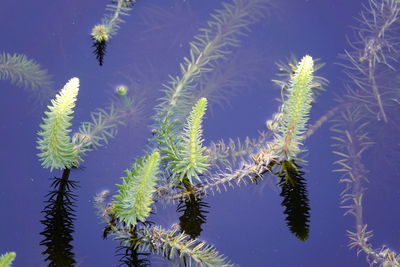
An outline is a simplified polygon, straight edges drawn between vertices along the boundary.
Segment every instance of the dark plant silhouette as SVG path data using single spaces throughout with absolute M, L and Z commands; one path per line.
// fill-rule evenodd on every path
M 280 178 L 279 185 L 282 190 L 280 194 L 283 198 L 281 205 L 285 207 L 286 221 L 291 232 L 297 236 L 300 240 L 304 241 L 308 239 L 309 233 L 309 226 L 310 210 L 307 190 L 306 187 L 306 180 L 303 178 L 304 172 L 300 170 L 301 167 L 292 160 L 290 161 L 283 161 L 280 163 L 281 169 L 277 174 Z
M 40 245 L 45 247 L 45 250 L 41 253 L 46 256 L 45 261 L 49 261 L 48 266 L 55 266 L 59 267 L 68 266 L 74 266 L 76 263 L 72 245 L 74 228 L 75 214 L 75 206 L 76 196 L 73 192 L 77 187 L 77 182 L 69 180 L 70 169 L 64 169 L 63 174 L 61 178 L 54 177 L 51 185 L 52 189 L 46 196 L 47 200 L 45 200 L 46 205 L 43 210 L 44 218 L 41 222 L 45 227 L 44 231 L 40 233 L 44 238 L 40 243 Z
M 206 215 L 208 212 L 206 209 L 210 208 L 209 204 L 203 201 L 199 197 L 195 197 L 192 193 L 189 197 L 184 199 L 180 201 L 177 207 L 177 212 L 183 213 L 179 218 L 180 223 L 179 223 L 182 230 L 193 239 L 199 237 L 202 231 L 201 227 L 206 221 Z

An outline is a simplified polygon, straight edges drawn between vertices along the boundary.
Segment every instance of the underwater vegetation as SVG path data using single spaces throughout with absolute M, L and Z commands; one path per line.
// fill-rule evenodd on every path
M 110 204 L 99 204 L 105 210 L 101 213 L 107 224 L 104 233 L 105 237 L 112 235 L 120 242 L 120 247 L 131 248 L 136 251 L 133 256 L 141 252 L 161 255 L 171 261 L 178 259 L 189 265 L 192 263 L 201 266 L 231 266 L 228 260 L 213 247 L 195 238 L 201 229 L 188 235 L 185 231 L 185 218 L 192 219 L 200 226 L 206 219 L 201 210 L 206 206 L 200 202 L 201 196 L 205 196 L 206 191 L 221 185 L 247 179 L 252 182 L 262 178 L 267 172 L 279 176 L 278 184 L 281 188 L 286 217 L 290 230 L 301 240 L 307 240 L 309 232 L 309 208 L 304 175 L 295 161 L 304 149 L 302 144 L 313 99 L 314 74 L 314 61 L 311 56 L 304 56 L 294 67 L 287 86 L 282 93 L 281 115 L 276 117 L 271 141 L 266 139 L 267 135 L 262 136 L 258 143 L 266 142 L 257 148 L 257 154 L 242 155 L 246 160 L 236 169 L 222 173 L 216 172 L 211 169 L 212 150 L 208 150 L 204 143 L 202 125 L 208 103 L 205 97 L 195 97 L 198 83 L 205 74 L 211 73 L 216 66 L 224 62 L 232 49 L 240 45 L 239 36 L 245 35 L 249 26 L 264 16 L 262 12 L 268 8 L 269 1 L 261 0 L 233 0 L 231 4 L 225 3 L 221 10 L 217 10 L 208 23 L 208 28 L 203 28 L 190 44 L 190 57 L 185 57 L 181 66 L 181 75 L 171 78 L 169 85 L 165 86 L 160 104 L 156 106 L 155 124 L 149 146 L 143 157 L 137 158 L 130 168 L 126 170 L 118 191 Z M 38 148 L 42 152 L 38 155 L 44 168 L 64 169 L 64 173 L 77 166 L 82 154 L 114 137 L 114 123 L 105 123 L 105 121 L 115 121 L 112 107 L 109 112 L 99 111 L 92 113 L 92 121 L 82 124 L 80 131 L 71 138 L 69 134 L 72 116 L 79 87 L 79 79 L 73 78 L 61 90 L 49 107 L 39 133 Z M 177 210 L 184 210 L 185 217 L 181 217 L 181 226 L 175 226 L 169 230 L 152 224 L 147 221 L 155 202 L 161 200 L 168 202 L 178 200 L 183 204 Z M 117 89 L 118 96 L 127 97 L 125 86 Z M 193 212 L 189 212 L 189 205 L 194 205 Z M 102 202 L 103 196 L 98 196 L 97 201 Z M 247 146 L 253 142 L 244 142 Z M 129 104 L 131 99 L 125 99 Z
M 104 61 L 104 57 L 106 52 L 106 48 L 107 44 L 110 40 L 117 32 L 120 27 L 120 24 L 125 21 L 120 16 L 127 16 L 132 7 L 136 2 L 136 0 L 112 0 L 111 4 L 107 5 L 107 10 L 109 13 L 103 18 L 101 23 L 94 26 L 91 33 L 91 38 L 93 42 L 94 52 L 98 61 L 99 65 L 102 66 Z
M 0 80 L 9 80 L 11 83 L 16 85 L 16 86 L 32 90 L 35 95 L 35 100 L 40 103 L 47 102 L 49 98 L 53 96 L 55 92 L 52 88 L 52 84 L 51 77 L 46 70 L 42 69 L 40 65 L 36 62 L 25 55 L 21 54 L 11 54 L 2 52 L 0 55 Z
M 205 201 L 208 196 L 244 184 L 255 184 L 268 175 L 278 186 L 287 226 L 297 239 L 305 242 L 310 236 L 310 207 L 304 163 L 305 141 L 327 121 L 332 121 L 334 154 L 340 158 L 334 163 L 339 167 L 334 171 L 342 174 L 339 181 L 345 187 L 341 195 L 341 205 L 356 223 L 347 233 L 350 240 L 349 247 L 366 254 L 369 264 L 383 266 L 400 266 L 400 254 L 384 245 L 376 249 L 372 244 L 373 233 L 365 221 L 363 201 L 367 190 L 366 182 L 370 179 L 365 157 L 376 144 L 372 132 L 383 124 L 398 130 L 398 121 L 394 118 L 399 112 L 399 90 L 386 84 L 398 78 L 398 37 L 395 33 L 399 26 L 400 2 L 396 0 L 370 0 L 359 15 L 355 39 L 349 39 L 349 49 L 342 55 L 344 70 L 348 79 L 345 83 L 346 94 L 338 98 L 336 105 L 311 126 L 309 122 L 311 109 L 317 97 L 327 86 L 328 80 L 316 73 L 324 64 L 307 54 L 299 59 L 293 56 L 285 62 L 277 62 L 278 74 L 273 81 L 281 91 L 279 106 L 257 138 L 234 139 L 215 141 L 205 140 L 203 126 L 212 105 L 227 103 L 226 88 L 245 86 L 247 74 L 230 68 L 236 62 L 246 62 L 236 50 L 242 43 L 242 38 L 247 35 L 252 24 L 265 17 L 271 7 L 269 0 L 231 0 L 210 15 L 210 19 L 189 44 L 188 55 L 183 58 L 178 74 L 170 77 L 161 90 L 163 95 L 156 106 L 147 146 L 127 169 L 110 201 L 105 200 L 110 191 L 104 191 L 95 197 L 95 205 L 105 226 L 103 238 L 111 237 L 119 243 L 116 253 L 120 258 L 120 263 L 129 266 L 149 266 L 151 255 L 158 255 L 177 265 L 192 266 L 235 266 L 232 262 L 213 246 L 200 239 L 202 225 L 206 222 L 209 205 Z M 141 103 L 126 86 L 118 86 L 114 98 L 108 107 L 97 109 L 90 113 L 90 120 L 81 122 L 77 131 L 72 133 L 72 121 L 79 90 L 79 78 L 71 78 L 51 101 L 37 135 L 38 156 L 43 168 L 63 171 L 62 178 L 54 178 L 43 212 L 43 239 L 40 244 L 47 248 L 43 252 L 50 266 L 76 265 L 72 244 L 75 218 L 76 182 L 68 179 L 71 169 L 77 168 L 87 153 L 105 146 L 117 135 L 119 126 L 127 124 L 140 108 Z M 107 44 L 116 33 L 135 1 L 114 0 L 108 7 L 109 13 L 92 31 L 95 53 L 100 65 L 104 63 Z M 148 219 L 157 212 L 158 204 L 177 204 L 176 212 L 180 214 L 179 223 L 166 228 Z M 27 77 L 10 68 L 3 75 L 0 63 L 0 78 L 10 79 L 14 84 L 35 86 Z M 34 64 L 25 57 L 8 55 L 3 61 L 22 63 Z M 0 256 L 0 264 L 11 264 L 16 253 L 8 253 Z M 40 71 L 36 65 L 31 68 L 26 67 L 21 73 Z
M 367 189 L 367 184 L 370 180 L 379 177 L 370 177 L 368 167 L 372 165 L 366 161 L 367 156 L 377 144 L 374 132 L 380 132 L 380 136 L 386 134 L 381 132 L 389 131 L 398 133 L 398 123 L 397 119 L 399 110 L 393 99 L 397 99 L 399 91 L 389 84 L 394 84 L 397 74 L 400 42 L 398 32 L 400 24 L 400 2 L 395 0 L 370 0 L 357 18 L 358 24 L 355 28 L 356 36 L 353 40 L 349 40 L 350 49 L 340 56 L 346 61 L 342 65 L 349 80 L 345 83 L 346 95 L 338 98 L 338 106 L 333 117 L 333 124 L 331 128 L 334 134 L 333 152 L 340 158 L 334 163 L 339 167 L 333 171 L 343 174 L 338 181 L 346 186 L 341 195 L 342 208 L 346 210 L 345 215 L 353 216 L 355 225 L 352 230 L 348 230 L 349 247 L 357 249 L 357 255 L 364 252 L 370 265 L 387 266 L 400 266 L 400 255 L 385 245 L 375 248 L 372 243 L 373 233 L 365 221 L 365 197 Z M 374 158 L 382 156 L 374 152 Z
M 398 52 L 400 48 L 400 39 L 397 31 L 400 23 L 399 20 L 400 13 L 398 0 L 370 0 L 361 12 L 357 19 L 359 23 L 355 28 L 355 37 L 349 40 L 349 47 L 341 57 L 345 60 L 342 65 L 346 74 L 350 80 L 351 86 L 346 86 L 348 98 L 353 99 L 361 104 L 365 111 L 375 117 L 378 121 L 382 120 L 386 123 L 388 122 L 387 109 L 396 93 L 391 89 L 386 86 L 387 80 L 396 69 L 397 61 L 399 56 Z
M 67 82 L 63 88 L 52 102 L 52 106 L 49 106 L 49 111 L 45 112 L 47 117 L 43 119 L 43 124 L 40 125 L 41 130 L 38 134 L 38 149 L 42 152 L 38 155 L 44 168 L 57 169 L 71 168 L 78 165 L 78 161 L 80 158 L 78 155 L 79 151 L 74 146 L 69 135 L 73 110 L 79 89 L 79 78 L 73 78 Z

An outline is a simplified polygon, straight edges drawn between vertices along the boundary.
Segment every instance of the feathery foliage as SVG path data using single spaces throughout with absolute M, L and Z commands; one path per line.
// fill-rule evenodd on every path
M 205 154 L 205 147 L 202 146 L 203 141 L 202 136 L 202 122 L 207 106 L 207 101 L 205 98 L 201 98 L 193 108 L 188 118 L 182 135 L 178 139 L 178 150 L 177 157 L 170 161 L 167 168 L 172 169 L 173 177 L 183 181 L 186 177 L 192 185 L 192 179 L 194 178 L 200 181 L 198 174 L 202 174 L 206 170 L 209 165 L 208 163 L 208 158 Z
M 113 35 L 115 35 L 120 27 L 119 24 L 124 22 L 121 16 L 123 15 L 127 16 L 129 11 L 132 9 L 129 7 L 136 3 L 136 0 L 113 0 L 111 4 L 107 5 L 107 9 L 110 13 L 105 16 L 102 20 L 102 23 L 94 26 L 91 33 L 91 37 L 93 41 L 93 45 L 92 45 L 95 49 L 94 53 L 99 62 L 99 65 L 103 65 L 103 59 L 105 55 L 107 43 Z
M 51 88 L 52 84 L 51 80 L 51 76 L 46 72 L 48 71 L 42 69 L 40 65 L 33 60 L 28 58 L 22 54 L 18 54 L 0 53 L 0 80 L 10 80 L 10 82 L 20 87 L 29 88 L 33 90 L 37 95 L 39 101 L 42 102 L 47 101 L 49 97 L 53 96 L 54 92 Z
M 311 107 L 311 103 L 313 99 L 312 85 L 313 77 L 313 59 L 309 56 L 304 56 L 296 68 L 294 73 L 291 78 L 290 82 L 290 86 L 287 90 L 283 104 L 283 116 L 277 132 L 275 136 L 278 149 L 282 154 L 282 159 L 289 160 L 293 159 L 301 151 L 299 147 L 301 143 L 301 140 L 306 130 L 306 124 L 309 118 L 309 114 Z
M 14 252 L 7 252 L 7 253 L 0 255 L 0 266 L 3 267 L 11 267 L 12 263 L 14 260 L 16 256 L 16 253 Z
M 281 89 L 282 98 L 284 98 L 284 95 L 287 94 L 287 90 L 290 86 L 290 79 L 294 74 L 299 63 L 298 59 L 295 55 L 291 55 L 287 61 L 288 62 L 280 62 L 282 61 L 276 63 L 279 71 L 276 75 L 279 79 L 275 79 L 271 80 Z M 313 80 L 311 85 L 314 92 L 317 93 L 324 90 L 327 85 L 328 85 L 329 81 L 325 78 L 321 76 L 314 74 L 320 70 L 320 69 L 324 67 L 325 63 L 319 63 L 320 59 L 316 58 L 318 59 L 313 59 L 314 63 L 314 71 Z
M 46 118 L 43 118 L 43 124 L 40 125 L 41 130 L 38 134 L 37 148 L 41 151 L 38 155 L 43 167 L 51 170 L 56 169 L 70 168 L 77 165 L 77 163 L 80 158 L 77 153 L 69 135 L 70 129 L 68 129 L 71 125 L 70 121 L 72 118 L 73 110 L 79 89 L 79 78 L 72 78 L 66 83 L 64 87 L 55 98 L 51 101 L 52 105 L 47 107 L 49 110 L 45 112 Z
M 183 232 L 178 232 L 179 227 L 176 227 L 170 230 L 166 230 L 159 226 L 154 227 L 146 228 L 145 227 L 143 235 L 142 242 L 149 244 L 148 249 L 152 250 L 156 253 L 161 255 L 170 260 L 180 259 L 187 266 L 195 266 L 206 267 L 219 266 L 223 267 L 234 266 L 225 262 L 227 258 L 217 252 L 214 247 L 196 239 L 192 239 Z
M 91 121 L 82 122 L 80 127 L 79 132 L 74 135 L 74 139 L 77 140 L 77 138 L 84 138 L 86 143 L 84 146 L 92 146 L 93 148 L 97 148 L 106 144 L 110 141 L 108 140 L 114 138 L 117 134 L 117 126 L 122 123 L 119 119 L 120 116 L 114 106 L 112 104 L 108 111 L 100 108 L 95 111 L 91 113 Z
M 116 217 L 128 225 L 135 226 L 139 220 L 140 221 L 144 222 L 150 214 L 151 206 L 154 201 L 152 196 L 155 191 L 155 187 L 158 180 L 157 176 L 159 172 L 160 153 L 156 151 L 149 156 L 145 156 L 144 159 L 138 159 L 133 165 L 131 170 L 126 170 L 126 177 L 122 177 L 123 183 L 119 187 L 118 195 L 115 196 L 116 201 L 114 202 L 113 211 Z
M 208 28 L 204 28 L 200 29 L 200 34 L 196 35 L 190 45 L 190 56 L 184 58 L 184 62 L 180 66 L 180 75 L 176 77 L 171 76 L 169 84 L 165 86 L 165 96 L 161 99 L 161 103 L 157 107 L 157 113 L 155 117 L 157 129 L 166 121 L 174 124 L 173 128 L 182 128 L 181 123 L 190 111 L 190 108 L 196 100 L 194 92 L 200 77 L 205 73 L 212 71 L 217 60 L 224 58 L 230 53 L 232 48 L 240 44 L 240 37 L 247 33 L 249 26 L 264 16 L 265 10 L 267 6 L 268 0 L 233 0 L 232 3 L 223 3 L 223 8 L 211 15 L 212 19 L 207 22 Z
M 347 96 L 357 101 L 362 105 L 366 112 L 378 120 L 382 120 L 386 123 L 388 122 L 387 111 L 388 105 L 392 104 L 392 99 L 396 93 L 387 86 L 389 77 L 381 75 L 383 74 L 398 70 L 400 42 L 398 31 L 400 24 L 400 1 L 396 0 L 369 0 L 357 18 L 358 25 L 354 27 L 356 32 L 355 37 L 349 40 L 349 48 L 341 56 L 344 60 L 342 66 L 349 79 L 349 84 L 347 84 Z

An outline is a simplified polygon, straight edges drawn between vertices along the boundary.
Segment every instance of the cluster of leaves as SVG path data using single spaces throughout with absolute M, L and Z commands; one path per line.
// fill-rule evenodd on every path
M 135 226 L 139 220 L 140 221 L 144 222 L 150 214 L 151 209 L 150 207 L 154 201 L 152 195 L 155 191 L 155 187 L 158 180 L 157 176 L 159 171 L 160 154 L 157 150 L 149 156 L 145 156 L 144 159 L 139 158 L 133 165 L 131 170 L 126 170 L 126 177 L 122 177 L 123 183 L 119 187 L 118 195 L 115 196 L 116 200 L 113 207 L 113 212 L 118 219 L 129 225 Z
M 76 151 L 75 147 L 69 135 L 73 111 L 78 93 L 79 89 L 79 78 L 72 78 L 56 96 L 56 97 L 52 102 L 52 106 L 48 106 L 49 110 L 45 112 L 47 117 L 43 118 L 43 122 L 40 126 L 41 130 L 38 134 L 38 148 L 41 152 L 38 155 L 43 167 L 51 170 L 69 168 L 76 166 L 80 158 L 78 155 L 79 151 Z
M 164 85 L 164 92 L 165 96 L 161 98 L 161 103 L 157 106 L 155 119 L 156 123 L 156 128 L 160 128 L 166 120 L 174 124 L 174 127 L 182 127 L 182 122 L 189 112 L 196 100 L 193 96 L 198 95 L 194 92 L 200 79 L 205 74 L 214 70 L 216 63 L 221 59 L 226 58 L 226 55 L 230 54 L 232 48 L 240 45 L 240 37 L 247 33 L 249 24 L 250 25 L 257 21 L 265 15 L 268 1 L 264 0 L 235 0 L 230 3 L 223 3 L 223 9 L 218 10 L 210 16 L 213 19 L 207 22 L 208 27 L 200 29 L 200 33 L 194 37 L 194 41 L 190 42 L 190 56 L 183 59 L 184 63 L 180 65 L 181 74 L 175 78 L 171 76 L 171 80 L 168 85 Z
M 282 160 L 290 160 L 296 157 L 301 151 L 300 146 L 303 136 L 307 129 L 306 126 L 311 108 L 311 103 L 313 100 L 313 94 L 312 89 L 314 65 L 313 60 L 310 56 L 304 56 L 295 69 L 290 81 L 290 85 L 286 92 L 284 92 L 284 100 L 282 106 L 282 118 L 278 130 L 275 135 L 277 142 L 278 149 L 282 154 Z

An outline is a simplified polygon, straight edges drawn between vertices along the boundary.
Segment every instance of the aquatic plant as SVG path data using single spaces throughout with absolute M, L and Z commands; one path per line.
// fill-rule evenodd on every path
M 69 80 L 52 101 L 52 105 L 47 107 L 49 110 L 45 112 L 46 118 L 43 118 L 43 123 L 40 125 L 41 131 L 38 132 L 37 148 L 41 151 L 38 155 L 43 167 L 52 169 L 59 169 L 70 168 L 77 165 L 80 158 L 78 155 L 79 152 L 76 148 L 69 135 L 73 110 L 79 89 L 79 78 L 73 78 Z
M 216 11 L 208 25 L 209 29 L 201 29 L 201 34 L 196 36 L 194 42 L 190 43 L 190 58 L 185 58 L 181 66 L 181 74 L 170 82 L 164 91 L 165 95 L 156 109 L 155 122 L 151 144 L 151 152 L 147 152 L 145 156 L 136 160 L 131 169 L 127 170 L 117 194 L 109 205 L 101 204 L 107 225 L 104 231 L 105 236 L 112 234 L 121 242 L 141 251 L 159 254 L 170 260 L 178 258 L 186 263 L 194 262 L 202 266 L 225 266 L 225 258 L 216 253 L 214 248 L 198 240 L 190 240 L 188 233 L 177 228 L 167 231 L 158 226 L 147 227 L 146 219 L 150 214 L 154 200 L 178 200 L 186 205 L 190 199 L 199 199 L 209 190 L 244 181 L 254 182 L 268 172 L 279 176 L 285 210 L 289 226 L 299 239 L 307 240 L 309 231 L 309 210 L 306 187 L 302 172 L 294 160 L 299 157 L 313 98 L 314 62 L 310 56 L 305 56 L 294 68 L 294 74 L 290 76 L 288 88 L 282 89 L 284 97 L 280 110 L 282 114 L 276 121 L 277 126 L 272 140 L 266 141 L 266 133 L 257 141 L 247 142 L 246 147 L 256 153 L 239 156 L 247 159 L 236 169 L 225 168 L 223 172 L 214 174 L 211 169 L 209 157 L 215 162 L 223 162 L 233 156 L 216 146 L 214 150 L 206 150 L 203 144 L 201 125 L 208 101 L 204 98 L 197 99 L 194 93 L 200 79 L 213 70 L 216 64 L 221 62 L 239 42 L 239 36 L 247 32 L 247 26 L 262 16 L 262 12 L 268 1 L 256 0 L 247 1 L 233 0 L 233 4 L 223 4 L 223 9 Z M 205 217 L 195 212 L 194 220 L 201 223 Z M 221 154 L 213 157 L 213 151 Z
M 229 261 L 212 246 L 207 244 L 203 241 L 196 239 L 191 239 L 188 235 L 181 231 L 179 225 L 174 225 L 169 229 L 165 229 L 160 226 L 151 226 L 147 225 L 131 229 L 122 227 L 113 233 L 117 235 L 116 239 L 121 241 L 122 247 L 134 249 L 138 253 L 142 254 L 148 252 L 157 255 L 159 255 L 172 262 L 178 261 L 186 266 L 197 266 L 204 267 L 219 266 L 223 267 L 233 266 Z
M 7 253 L 0 255 L 0 266 L 5 267 L 11 267 L 14 260 L 16 256 L 16 253 L 14 252 L 7 252 Z
M 155 191 L 155 186 L 158 180 L 158 176 L 160 159 L 160 154 L 158 151 L 154 151 L 150 156 L 146 156 L 142 159 L 137 159 L 133 165 L 131 170 L 126 170 L 126 177 L 122 177 L 123 183 L 119 187 L 118 195 L 115 196 L 116 201 L 115 201 L 112 209 L 116 217 L 130 226 L 135 226 L 139 220 L 140 221 L 144 222 L 149 215 L 151 210 L 150 206 L 153 204 L 153 194 Z
M 347 88 L 348 97 L 362 103 L 367 113 L 371 114 L 378 120 L 388 121 L 386 109 L 391 103 L 394 94 L 391 90 L 387 90 L 383 84 L 388 80 L 385 76 L 381 77 L 385 72 L 396 71 L 395 65 L 399 56 L 398 52 L 400 48 L 400 39 L 397 31 L 400 25 L 400 2 L 397 0 L 369 0 L 368 3 L 357 18 L 359 25 L 355 27 L 356 37 L 349 41 L 350 49 L 340 56 L 345 60 L 342 65 L 346 74 L 349 78 L 351 84 Z
M 299 63 L 298 59 L 295 55 L 291 55 L 286 61 L 279 61 L 275 64 L 278 68 L 278 72 L 276 73 L 277 79 L 271 80 L 280 88 L 282 97 L 279 101 L 283 101 L 284 95 L 287 94 L 287 90 L 290 86 L 290 80 L 291 76 L 295 74 L 296 67 Z M 317 94 L 325 89 L 329 82 L 326 78 L 315 74 L 318 71 L 325 66 L 325 63 L 321 63 L 319 58 L 314 59 L 314 71 L 313 80 L 311 84 L 314 93 Z
M 41 103 L 48 100 L 48 98 L 53 96 L 55 92 L 51 88 L 52 84 L 51 77 L 46 70 L 42 69 L 40 65 L 33 60 L 22 54 L 11 54 L 2 52 L 0 55 L 0 80 L 9 80 L 11 83 L 24 88 L 29 88 L 35 93 L 38 100 Z
M 202 146 L 203 141 L 202 136 L 202 125 L 201 125 L 207 106 L 207 100 L 201 97 L 193 108 L 186 122 L 183 132 L 177 139 L 177 143 L 172 147 L 168 144 L 162 152 L 166 153 L 167 167 L 167 171 L 169 168 L 172 172 L 172 179 L 177 179 L 181 182 L 184 182 L 184 178 L 188 180 L 190 184 L 193 184 L 192 178 L 200 181 L 199 174 L 204 173 L 208 166 L 208 158 L 205 154 L 205 147 Z
M 308 120 L 311 107 L 311 103 L 313 99 L 312 85 L 314 68 L 313 59 L 309 56 L 304 56 L 296 67 L 287 92 L 284 97 L 285 97 L 282 107 L 282 118 L 278 130 L 275 135 L 276 143 L 281 154 L 281 159 L 286 160 L 290 160 L 294 158 L 299 154 L 301 139 L 306 130 L 306 124 Z
M 374 143 L 368 135 L 368 129 L 369 123 L 359 106 L 355 105 L 345 109 L 335 118 L 332 130 L 335 134 L 332 138 L 335 141 L 333 153 L 341 158 L 334 162 L 339 167 L 333 171 L 342 173 L 339 182 L 344 184 L 345 188 L 341 194 L 341 200 L 342 208 L 346 209 L 345 215 L 350 215 L 354 217 L 355 221 L 355 230 L 348 230 L 347 233 L 350 240 L 349 247 L 357 249 L 357 254 L 364 252 L 371 265 L 377 264 L 380 266 L 400 266 L 400 255 L 387 247 L 383 246 L 379 249 L 374 248 L 370 240 L 373 236 L 373 231 L 368 228 L 364 220 L 364 216 L 363 201 L 366 189 L 364 184 L 368 182 L 367 175 L 368 171 L 362 161 L 364 153 L 371 148 Z
M 95 54 L 100 66 L 103 65 L 103 62 L 106 51 L 106 47 L 107 43 L 117 32 L 120 27 L 119 24 L 124 22 L 121 16 L 127 16 L 131 6 L 136 3 L 136 0 L 112 0 L 112 4 L 107 5 L 107 9 L 110 13 L 103 18 L 101 23 L 94 26 L 91 33 L 91 37 L 93 41 L 93 46 L 95 49 L 94 54 Z
M 189 267 L 193 263 L 198 266 L 219 266 L 223 267 L 234 266 L 226 262 L 226 257 L 217 252 L 214 247 L 206 244 L 205 242 L 190 238 L 189 236 L 182 232 L 178 232 L 179 227 L 172 228 L 171 230 L 166 230 L 159 226 L 155 226 L 157 227 L 145 228 L 142 230 L 144 231 L 142 241 L 149 246 L 149 249 L 161 255 L 170 260 L 178 259 L 183 262 L 185 262 Z

